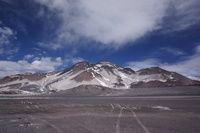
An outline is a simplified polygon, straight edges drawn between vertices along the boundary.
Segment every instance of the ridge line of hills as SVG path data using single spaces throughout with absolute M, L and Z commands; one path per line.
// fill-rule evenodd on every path
M 117 89 L 121 90 L 145 87 L 155 87 L 178 86 L 200 86 L 200 81 L 193 80 L 186 77 L 180 74 L 175 72 L 171 72 L 158 67 L 154 67 L 142 69 L 137 71 L 135 71 L 130 68 L 124 68 L 120 66 L 104 61 L 99 62 L 95 64 L 84 61 L 85 62 L 80 62 L 70 67 L 60 71 L 56 71 L 47 73 L 29 73 L 19 74 L 3 77 L 5 78 L 0 79 L 0 94 L 39 94 L 55 92 L 63 90 L 67 90 L 78 87 L 86 85 L 95 86 L 101 86 L 106 88 Z

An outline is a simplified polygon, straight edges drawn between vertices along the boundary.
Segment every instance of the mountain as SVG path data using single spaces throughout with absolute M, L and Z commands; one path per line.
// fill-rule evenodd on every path
M 158 67 L 154 67 L 138 70 L 140 71 L 135 71 L 129 68 L 124 68 L 116 65 L 109 62 L 102 61 L 95 64 L 91 63 L 85 61 L 78 63 L 71 67 L 60 71 L 56 71 L 48 73 L 27 73 L 4 77 L 4 78 L 0 80 L 0 93 L 5 94 L 19 94 L 17 93 L 23 94 L 46 93 L 58 91 L 62 90 L 66 90 L 80 86 L 86 85 L 97 86 L 101 86 L 106 88 L 117 89 L 127 89 L 143 87 L 151 87 L 174 86 L 181 86 L 196 85 L 200 85 L 200 81 L 195 81 L 188 78 L 175 72 L 170 72 L 165 70 Z

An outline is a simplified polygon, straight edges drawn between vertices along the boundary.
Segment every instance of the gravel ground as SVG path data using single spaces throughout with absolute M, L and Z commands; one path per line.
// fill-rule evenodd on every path
M 10 98 L 0 98 L 0 132 L 3 133 L 53 133 L 200 133 L 200 96 L 144 96 L 142 97 L 32 97 L 16 98 L 18 97 Z

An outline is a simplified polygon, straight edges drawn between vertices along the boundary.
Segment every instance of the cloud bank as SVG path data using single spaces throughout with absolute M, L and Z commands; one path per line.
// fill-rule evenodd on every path
M 123 46 L 127 43 L 132 41 L 133 42 L 149 33 L 158 29 L 168 28 L 164 30 L 169 30 L 173 31 L 182 30 L 198 22 L 200 17 L 196 17 L 200 12 L 199 8 L 200 4 L 199 0 L 137 0 L 108 0 L 104 1 L 100 0 L 37 0 L 38 3 L 46 7 L 53 12 L 60 18 L 62 23 L 57 29 L 57 41 L 61 43 L 62 41 L 66 41 L 71 42 L 76 41 L 82 37 L 93 40 L 102 44 L 109 47 L 118 48 Z
M 55 71 L 58 67 L 66 65 L 64 66 L 66 66 L 70 64 L 74 64 L 78 62 L 83 61 L 83 59 L 81 58 L 69 58 L 64 60 L 60 57 L 53 58 L 51 57 L 34 57 L 34 55 L 25 55 L 23 60 L 16 61 L 0 61 L 0 78 L 2 78 L 6 76 L 12 75 L 20 73 L 31 72 L 33 73 L 38 72 L 46 72 Z M 29 61 L 32 57 L 33 59 L 33 61 Z

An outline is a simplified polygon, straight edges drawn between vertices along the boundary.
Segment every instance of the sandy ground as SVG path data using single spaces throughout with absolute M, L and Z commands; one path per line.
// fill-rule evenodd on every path
M 200 97 L 198 96 L 153 96 L 143 97 L 49 97 L 43 97 L 5 98 L 0 98 L 0 132 L 3 133 L 71 133 L 200 133 Z

